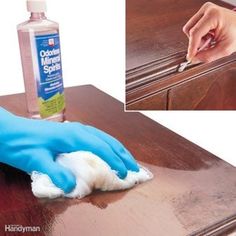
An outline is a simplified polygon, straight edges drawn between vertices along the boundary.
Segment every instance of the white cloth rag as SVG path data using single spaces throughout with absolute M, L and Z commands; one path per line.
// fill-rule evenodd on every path
M 110 166 L 100 158 L 92 153 L 83 151 L 79 151 L 66 154 L 62 154 L 57 157 L 56 162 L 69 169 L 70 169 L 76 178 L 76 188 L 71 192 L 65 195 L 64 191 L 54 185 L 48 175 L 40 173 L 35 171 L 31 173 L 32 185 L 32 191 L 35 196 L 39 198 L 49 198 L 51 199 L 64 196 L 71 198 L 82 198 L 91 193 L 95 189 L 104 191 L 121 190 L 130 188 L 137 184 L 147 181 L 153 178 L 152 172 L 141 166 L 139 172 L 128 171 L 127 177 L 123 180 L 118 177 L 117 176 L 115 171 L 111 170 Z

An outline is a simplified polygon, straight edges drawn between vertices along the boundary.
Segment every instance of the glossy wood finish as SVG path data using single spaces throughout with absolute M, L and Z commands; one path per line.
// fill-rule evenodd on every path
M 39 200 L 34 197 L 31 192 L 29 176 L 13 168 L 0 164 L 0 235 L 3 235 L 4 224 L 17 224 L 25 226 L 41 226 L 41 233 L 35 235 L 68 235 L 72 236 L 83 235 L 136 235 L 161 236 L 206 235 L 207 231 L 211 235 L 225 235 L 225 232 L 231 232 L 236 229 L 236 172 L 235 168 L 213 155 L 162 126 L 138 113 L 123 113 L 123 104 L 91 86 L 83 86 L 66 89 L 67 107 L 66 116 L 69 121 L 78 121 L 95 126 L 113 135 L 126 145 L 141 164 L 149 168 L 155 175 L 153 180 L 127 191 L 106 193 L 97 192 L 82 200 L 73 199 Z M 17 95 L 0 97 L 0 105 L 19 115 L 26 115 L 25 97 L 22 93 Z
M 189 81 L 181 85 L 177 86 L 169 91 L 169 109 L 173 110 L 182 109 L 196 110 L 225 109 L 232 110 L 230 109 L 235 109 L 236 103 L 236 64 L 234 63 L 233 65 L 229 65 L 225 66 L 208 74 L 208 76 L 202 75 L 191 81 Z M 191 91 L 191 94 L 188 92 Z
M 147 5 L 145 0 L 136 1 L 134 0 L 127 0 L 127 37 L 126 41 L 127 47 L 126 60 L 127 64 L 126 81 L 126 106 L 127 110 L 162 110 L 162 106 L 158 104 L 158 100 L 154 103 L 152 98 L 161 93 L 166 93 L 166 109 L 181 109 L 185 110 L 192 109 L 236 109 L 236 86 L 233 87 L 230 99 L 228 94 L 228 88 L 223 87 L 221 90 L 227 98 L 221 98 L 225 101 L 219 100 L 220 95 L 218 90 L 213 96 L 209 91 L 207 86 L 204 87 L 204 83 L 200 84 L 204 79 L 208 80 L 221 70 L 225 75 L 218 80 L 234 80 L 231 73 L 228 74 L 228 70 L 232 71 L 236 65 L 236 56 L 234 55 L 222 59 L 212 63 L 195 65 L 188 68 L 182 73 L 177 72 L 178 65 L 185 60 L 186 52 L 188 44 L 187 38 L 182 31 L 182 27 L 187 21 L 200 7 L 206 1 L 198 0 L 151 0 Z M 202 101 L 194 87 L 194 80 L 205 92 L 204 96 L 209 98 L 206 100 Z M 216 0 L 214 3 L 225 7 L 232 8 L 229 4 Z M 175 87 L 188 82 L 188 85 L 183 85 L 184 91 L 180 91 L 182 87 Z M 201 106 L 193 106 L 196 100 L 202 104 Z M 191 100 L 193 93 L 196 96 Z M 200 73 L 202 80 L 198 79 Z M 172 93 L 170 101 L 169 93 Z M 228 83 L 223 81 L 220 84 Z M 148 102 L 150 97 L 152 102 Z M 226 67 L 229 63 L 230 67 Z

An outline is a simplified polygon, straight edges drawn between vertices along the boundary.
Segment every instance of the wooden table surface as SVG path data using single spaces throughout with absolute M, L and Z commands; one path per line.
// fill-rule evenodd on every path
M 4 165 L 0 165 L 0 235 L 4 235 L 4 226 L 8 224 L 16 224 L 26 226 L 41 226 L 41 232 L 37 235 L 80 235 L 84 236 L 95 235 L 149 235 L 168 236 L 199 235 L 217 235 L 229 233 L 236 227 L 236 172 L 234 167 L 157 123 L 138 113 L 123 113 L 123 104 L 92 86 L 80 86 L 66 89 L 67 107 L 66 116 L 68 120 L 78 121 L 95 126 L 113 135 L 126 145 L 141 164 L 149 168 L 155 176 L 153 180 L 126 191 L 105 193 L 97 192 L 81 200 L 60 199 L 54 200 L 37 199 L 32 194 L 30 186 L 30 178 L 25 173 Z M 26 115 L 25 99 L 23 94 L 0 97 L 0 105 L 19 115 Z M 14 235 L 12 232 L 7 235 Z

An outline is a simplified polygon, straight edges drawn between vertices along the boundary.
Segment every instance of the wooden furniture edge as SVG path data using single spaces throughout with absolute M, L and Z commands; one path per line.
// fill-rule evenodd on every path
M 224 235 L 226 231 L 231 230 L 235 230 L 236 228 L 236 214 L 235 214 L 221 221 L 217 222 L 206 228 L 198 230 L 199 231 L 194 232 L 188 236 L 209 236 Z
M 156 73 L 149 73 L 146 77 L 136 80 L 132 78 L 132 82 L 126 84 L 126 105 L 129 105 L 143 99 L 163 91 L 167 91 L 172 88 L 198 78 L 198 77 L 220 69 L 228 64 L 232 64 L 236 62 L 236 53 L 226 58 L 223 58 L 214 62 L 210 63 L 199 64 L 195 66 L 190 67 L 185 71 L 180 73 L 176 72 L 178 66 L 171 66 L 171 72 L 167 71 L 159 71 L 160 66 L 159 63 L 151 65 L 151 68 L 157 68 L 157 70 L 150 70 Z M 149 66 L 147 70 L 150 71 Z

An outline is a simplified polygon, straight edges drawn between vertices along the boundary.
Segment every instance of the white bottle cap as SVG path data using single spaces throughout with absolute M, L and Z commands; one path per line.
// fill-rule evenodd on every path
M 47 8 L 46 5 L 46 1 L 44 0 L 27 0 L 27 8 L 28 12 L 29 12 L 37 13 L 46 12 Z

